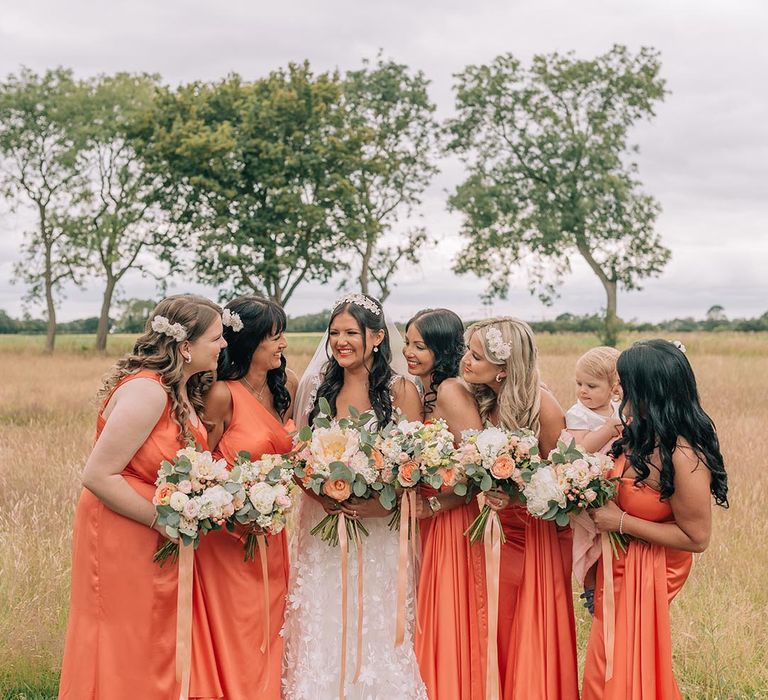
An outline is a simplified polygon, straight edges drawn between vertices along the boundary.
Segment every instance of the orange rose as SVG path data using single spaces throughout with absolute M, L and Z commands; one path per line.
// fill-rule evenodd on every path
M 371 457 L 374 461 L 376 469 L 381 470 L 384 466 L 384 459 L 382 453 L 376 449 L 372 449 L 371 453 Z
M 457 479 L 457 470 L 452 467 L 448 468 L 441 468 L 436 471 L 441 476 L 443 480 L 443 484 L 449 486 L 455 486 Z
M 411 459 L 410 461 L 406 462 L 399 467 L 398 480 L 402 486 L 407 488 L 415 485 L 418 478 L 419 464 Z
M 507 455 L 500 455 L 494 462 L 490 470 L 492 475 L 497 479 L 507 479 L 511 477 L 515 468 L 515 462 Z
M 172 483 L 167 483 L 160 484 L 157 488 L 152 501 L 154 505 L 161 505 L 165 506 L 169 505 L 171 495 L 177 490 L 176 485 Z
M 324 483 L 322 489 L 324 494 L 333 499 L 340 502 L 346 500 L 350 497 L 351 491 L 350 483 L 342 479 L 335 480 L 329 480 Z

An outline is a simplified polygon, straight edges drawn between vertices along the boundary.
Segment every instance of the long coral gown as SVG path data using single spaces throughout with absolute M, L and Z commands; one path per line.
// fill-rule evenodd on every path
M 487 632 L 487 620 L 483 550 L 481 545 L 473 545 L 464 533 L 479 512 L 475 499 L 470 504 L 457 507 L 419 522 L 422 544 L 422 557 L 417 596 L 417 626 L 415 638 L 415 648 L 421 674 L 430 700 L 482 700 L 484 695 L 485 659 L 485 639 Z M 434 489 L 422 485 L 422 494 L 427 497 L 436 493 Z
M 59 700 L 125 700 L 136 698 L 144 700 L 178 700 L 180 687 L 176 680 L 175 653 L 178 567 L 169 563 L 162 567 L 152 561 L 162 538 L 146 525 L 112 511 L 90 491 L 83 489 L 76 508 L 73 539 L 71 603 L 59 691 Z M 160 463 L 164 460 L 172 460 L 180 446 L 178 424 L 172 419 L 170 398 L 156 425 L 121 473 L 137 493 L 151 502 Z M 196 641 L 192 653 L 192 682 L 205 691 L 206 697 L 222 697 L 216 681 L 199 582 L 195 576 L 193 584 L 193 631 Z M 138 378 L 162 381 L 156 372 L 143 370 L 122 380 L 117 386 Z M 96 441 L 107 423 L 101 414 L 111 395 L 104 402 L 97 418 Z M 198 443 L 206 448 L 206 432 L 190 425 Z
M 554 523 L 531 517 L 521 505 L 515 504 L 499 512 L 506 541 L 502 546 L 498 644 L 499 648 L 500 682 L 504 700 L 576 700 L 578 696 L 575 625 L 571 583 L 571 557 L 572 533 L 570 529 L 558 529 Z
M 283 639 L 279 634 L 283 624 L 289 575 L 289 561 L 285 531 L 268 539 L 267 553 L 269 601 L 269 649 L 261 652 L 265 629 L 264 579 L 258 550 L 254 560 L 244 562 L 244 543 L 234 535 L 223 530 L 206 535 L 196 553 L 196 569 L 205 594 L 207 616 L 214 647 L 215 661 L 225 700 L 281 699 L 281 667 L 283 652 Z M 291 450 L 292 441 L 282 424 L 238 381 L 226 381 L 232 397 L 232 419 L 215 450 L 216 458 L 223 457 L 231 465 L 240 451 L 247 451 L 254 460 L 265 454 L 282 454 Z M 198 692 L 192 684 L 193 695 Z
M 682 697 L 673 674 L 669 609 L 670 602 L 681 589 L 690 572 L 693 557 L 691 553 L 633 539 L 619 559 L 612 559 L 615 603 L 615 635 L 613 676 L 609 682 L 604 681 L 606 661 L 603 633 L 603 599 L 604 561 L 598 564 L 594 619 L 588 644 L 582 695 L 584 700 L 672 700 Z M 634 477 L 622 477 L 618 489 L 617 502 L 620 508 L 632 516 L 655 522 L 675 522 L 669 503 L 661 501 L 659 492 L 644 484 L 636 485 Z M 625 464 L 623 455 L 617 459 L 613 475 L 621 477 Z

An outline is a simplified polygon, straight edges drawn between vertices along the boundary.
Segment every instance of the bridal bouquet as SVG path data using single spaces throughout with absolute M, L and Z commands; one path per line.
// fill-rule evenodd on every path
M 274 454 L 264 454 L 257 460 L 252 461 L 248 452 L 239 452 L 231 473 L 231 483 L 237 485 L 238 489 L 234 494 L 236 504 L 240 506 L 235 513 L 233 520 L 240 525 L 249 526 L 249 530 L 245 538 L 245 562 L 254 559 L 258 534 L 278 534 L 285 528 L 288 513 L 293 505 L 291 490 L 294 475 L 293 466 L 286 455 Z
M 383 457 L 375 447 L 376 433 L 367 429 L 373 417 L 370 413 L 360 413 L 350 406 L 350 417 L 338 420 L 330 418 L 331 410 L 327 401 L 323 398 L 319 399 L 320 414 L 314 419 L 312 427 L 306 426 L 298 434 L 293 455 L 294 472 L 307 489 L 341 503 L 353 496 L 362 499 L 380 497 L 387 485 L 382 478 Z M 310 531 L 332 546 L 339 545 L 339 514 L 328 514 Z M 355 541 L 369 533 L 362 522 L 344 518 L 347 534 Z
M 522 474 L 525 484 L 521 491 L 521 497 L 531 515 L 538 518 L 555 521 L 559 526 L 566 526 L 587 509 L 600 507 L 616 495 L 616 480 L 609 478 L 608 474 L 613 466 L 613 461 L 608 455 L 588 453 L 578 446 L 572 438 L 569 444 L 561 439 L 546 461 Z M 626 538 L 615 531 L 609 534 L 614 554 L 618 557 L 618 549 L 626 551 Z
M 475 484 L 481 493 L 496 489 L 512 495 L 525 485 L 523 474 L 539 463 L 538 440 L 530 430 L 525 429 L 510 431 L 491 426 L 481 430 L 470 430 L 462 432 L 462 441 L 457 454 L 458 461 L 463 464 L 468 481 Z M 466 531 L 473 543 L 482 539 L 488 519 L 492 512 L 488 505 L 483 505 L 480 513 Z M 467 485 L 459 484 L 454 487 L 454 492 L 461 496 L 467 493 Z M 502 543 L 504 538 L 502 531 Z
M 382 504 L 391 509 L 396 506 L 396 496 L 395 489 L 413 489 L 420 483 L 425 483 L 438 490 L 445 484 L 453 487 L 463 479 L 463 473 L 456 462 L 453 436 L 443 419 L 426 422 L 401 420 L 397 423 L 392 423 L 383 429 L 379 435 L 376 444 L 384 459 L 383 480 L 392 486 L 385 489 L 382 495 Z M 396 528 L 400 522 L 396 511 L 389 523 L 391 528 Z
M 243 503 L 234 496 L 229 467 L 224 459 L 214 460 L 209 450 L 202 452 L 193 447 L 187 447 L 178 451 L 173 460 L 161 462 L 152 503 L 156 506 L 157 522 L 164 526 L 168 536 L 197 549 L 200 535 L 212 530 L 220 529 Z M 162 565 L 171 556 L 175 562 L 179 544 L 167 540 L 156 552 L 154 560 Z

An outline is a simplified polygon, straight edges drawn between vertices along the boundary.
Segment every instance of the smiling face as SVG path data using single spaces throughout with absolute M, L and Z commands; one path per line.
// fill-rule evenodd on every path
M 469 339 L 467 351 L 462 358 L 461 365 L 463 378 L 467 383 L 480 385 L 484 384 L 496 389 L 500 383 L 496 381 L 496 377 L 500 375 L 502 381 L 506 374 L 504 366 L 493 363 L 488 360 L 479 334 L 475 331 Z
M 361 328 L 356 319 L 346 311 L 341 311 L 331 322 L 329 329 L 329 346 L 334 358 L 343 369 L 352 369 L 364 366 L 370 366 L 371 357 L 376 346 L 381 343 L 384 337 L 384 330 L 375 332 L 365 328 Z
M 411 375 L 421 377 L 428 376 L 434 368 L 435 358 L 433 351 L 428 348 L 422 336 L 415 323 L 411 323 L 406 332 L 403 353 L 408 365 L 408 370 Z
M 218 314 L 208 328 L 197 338 L 191 342 L 185 341 L 180 344 L 179 349 L 185 357 L 191 356 L 192 361 L 188 366 L 189 374 L 195 374 L 201 372 L 213 371 L 216 369 L 220 352 L 228 345 L 223 337 L 223 326 L 221 318 Z
M 261 371 L 268 371 L 279 368 L 281 364 L 283 353 L 288 344 L 284 333 L 273 326 L 272 333 L 261 341 L 254 351 L 251 362 L 251 366 Z

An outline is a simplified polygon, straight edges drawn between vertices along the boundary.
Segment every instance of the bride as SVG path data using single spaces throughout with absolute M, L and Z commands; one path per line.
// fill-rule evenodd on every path
M 341 571 L 339 551 L 309 532 L 327 513 L 340 508 L 347 516 L 363 519 L 370 535 L 363 538 L 363 595 L 362 654 L 358 681 L 353 683 L 357 649 L 357 556 L 349 556 L 347 659 L 344 689 L 347 700 L 374 700 L 391 697 L 407 700 L 427 700 L 426 691 L 420 677 L 413 647 L 413 599 L 408 600 L 406 634 L 403 644 L 394 648 L 398 563 L 398 536 L 387 525 L 389 514 L 375 498 L 365 501 L 351 499 L 340 506 L 310 492 L 303 497 L 296 537 L 284 631 L 285 645 L 284 693 L 287 700 L 330 700 L 340 696 L 341 641 Z M 352 294 L 341 299 L 333 309 L 328 330 L 298 386 L 295 417 L 299 428 L 317 416 L 319 398 L 326 398 L 336 419 L 349 416 L 349 407 L 375 414 L 376 425 L 383 426 L 398 412 L 410 421 L 421 418 L 421 401 L 415 385 L 393 371 L 393 354 L 400 361 L 402 354 L 391 346 L 403 342 L 394 324 L 387 325 L 380 302 L 366 295 Z

